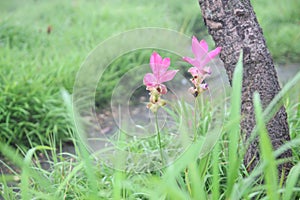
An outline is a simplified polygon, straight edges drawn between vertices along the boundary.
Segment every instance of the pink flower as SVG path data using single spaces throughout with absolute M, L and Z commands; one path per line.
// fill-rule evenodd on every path
M 208 45 L 205 40 L 201 40 L 200 43 L 195 36 L 193 36 L 192 43 L 192 50 L 195 57 L 196 58 L 184 57 L 183 56 L 183 60 L 189 63 L 194 66 L 188 70 L 192 75 L 193 76 L 203 76 L 211 74 L 211 71 L 209 67 L 205 67 L 205 65 L 209 62 L 216 56 L 220 53 L 221 49 L 221 47 L 217 47 L 217 48 L 209 52 L 208 51 Z
M 148 73 L 144 76 L 143 83 L 147 86 L 147 90 L 151 90 L 156 89 L 159 93 L 163 94 L 167 94 L 167 89 L 165 85 L 161 83 L 163 83 L 172 80 L 178 71 L 179 70 L 168 70 L 168 68 L 170 64 L 170 58 L 166 58 L 162 59 L 162 58 L 157 52 L 153 52 L 150 58 L 150 66 L 151 68 L 153 73 Z

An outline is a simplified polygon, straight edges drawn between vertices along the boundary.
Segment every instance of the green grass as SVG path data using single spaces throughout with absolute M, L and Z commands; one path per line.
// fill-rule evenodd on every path
M 272 55 L 276 62 L 284 63 L 288 63 L 299 62 L 300 46 L 299 42 L 300 36 L 300 14 L 298 11 L 300 4 L 299 0 L 293 0 L 283 1 L 277 0 L 269 1 L 271 0 L 263 1 L 253 0 L 252 3 L 255 11 L 257 15 L 258 20 L 263 30 L 267 43 L 267 45 Z
M 230 198 L 234 184 L 234 183 L 238 176 L 238 171 L 240 164 L 240 162 L 238 162 L 242 159 L 239 157 L 238 151 L 240 135 L 240 126 L 237 125 L 229 127 L 228 132 L 228 137 L 229 141 L 228 146 L 228 171 L 227 182 L 228 188 L 226 196 L 228 198 Z M 243 57 L 242 53 L 242 51 L 239 59 L 238 64 L 235 69 L 233 81 L 231 101 L 231 108 L 229 118 L 232 121 L 236 121 L 236 124 L 240 124 L 239 123 L 241 119 L 240 113 L 241 107 L 241 102 L 242 80 L 243 69 L 242 64 Z
M 19 144 L 27 147 L 31 144 L 48 144 L 48 136 L 54 134 L 57 140 L 69 138 L 70 123 L 66 117 L 62 101 L 59 92 L 62 87 L 72 93 L 76 73 L 91 50 L 102 41 L 115 34 L 131 29 L 143 27 L 161 27 L 178 31 L 190 35 L 194 34 L 201 38 L 210 39 L 204 26 L 197 1 L 191 0 L 184 2 L 178 0 L 154 1 L 125 0 L 99 1 L 94 0 L 88 1 L 36 1 L 25 2 L 13 1 L 0 3 L 0 53 L 1 57 L 0 64 L 0 93 L 4 95 L 0 96 L 0 123 L 1 141 L 13 144 Z M 299 13 L 296 8 L 299 3 L 295 0 L 291 0 L 287 3 L 266 1 L 262 2 L 254 1 L 253 3 L 260 22 L 264 30 L 268 45 L 273 56 L 278 62 L 299 62 L 299 43 L 294 41 L 299 41 Z M 112 77 L 120 77 L 132 66 L 148 63 L 149 57 L 147 53 L 136 52 L 129 55 L 125 55 L 114 62 L 103 77 L 105 85 L 97 88 L 95 104 L 99 107 L 104 107 L 110 99 L 112 89 L 117 79 Z M 51 33 L 47 34 L 47 28 L 51 26 Z
M 130 29 L 144 27 L 161 27 L 175 30 L 190 35 L 194 34 L 201 38 L 207 36 L 196 0 L 182 1 L 178 0 L 154 1 L 137 0 L 87 1 L 82 0 L 72 1 L 32 1 L 23 2 L 17 1 L 0 1 L 0 153 L 22 169 L 21 175 L 12 169 L 13 175 L 1 175 L 0 180 L 0 194 L 6 199 L 78 199 L 241 199 L 277 199 L 296 199 L 300 197 L 299 168 L 300 153 L 299 144 L 300 119 L 299 86 L 283 89 L 284 101 L 277 100 L 269 110 L 262 112 L 258 98 L 256 98 L 256 117 L 259 121 L 258 134 L 261 139 L 261 146 L 270 147 L 262 120 L 267 118 L 284 102 L 287 108 L 289 124 L 294 156 L 292 161 L 295 165 L 287 179 L 286 186 L 282 187 L 273 180 L 276 161 L 270 148 L 261 149 L 262 157 L 265 162 L 252 173 L 248 175 L 241 161 L 243 157 L 243 146 L 238 138 L 240 117 L 239 112 L 240 80 L 234 81 L 230 111 L 223 114 L 228 117 L 220 135 L 210 129 L 213 113 L 210 106 L 200 103 L 200 109 L 203 114 L 197 132 L 204 134 L 207 130 L 212 139 L 219 138 L 216 143 L 208 140 L 202 141 L 203 135 L 175 162 L 167 168 L 159 170 L 159 159 L 147 160 L 156 170 L 140 174 L 115 170 L 100 162 L 95 161 L 93 156 L 85 149 L 74 128 L 70 99 L 67 93 L 72 94 L 76 73 L 91 50 L 102 41 L 111 36 Z M 276 62 L 300 62 L 299 42 L 299 1 L 295 0 L 284 1 L 252 1 L 271 52 Z M 149 62 L 150 51 L 135 52 L 122 56 L 114 61 L 104 76 L 105 84 L 96 89 L 96 103 L 98 107 L 105 106 L 109 99 L 116 80 L 132 66 L 144 64 Z M 133 152 L 150 152 L 158 148 L 154 138 L 147 140 L 125 140 L 119 144 Z M 184 119 L 190 119 L 191 108 L 182 101 L 168 111 L 176 122 L 180 122 L 179 113 L 183 113 Z M 65 140 L 74 141 L 76 153 L 72 154 L 54 150 L 60 147 Z M 43 169 L 40 163 L 33 163 L 32 158 L 36 159 L 41 151 L 49 157 L 50 170 Z M 174 145 L 167 142 L 173 139 L 166 130 L 162 135 L 163 145 Z M 264 184 L 257 184 L 255 177 L 263 173 L 265 178 Z M 184 127 L 181 131 L 188 139 L 190 132 Z M 299 79 L 293 82 L 290 86 L 299 85 Z M 67 91 L 62 98 L 61 92 L 63 88 Z M 47 34 L 48 26 L 52 27 L 51 33 Z M 119 162 L 120 168 L 125 167 Z
M 81 129 L 79 125 L 77 134 L 72 135 L 76 151 L 75 155 L 70 154 L 66 157 L 49 147 L 41 146 L 30 149 L 24 157 L 15 155 L 15 150 L 1 142 L 0 151 L 22 169 L 22 174 L 14 174 L 22 181 L 14 187 L 20 189 L 20 193 L 14 192 L 8 184 L 9 177 L 3 175 L 0 182 L 1 187 L 5 189 L 2 194 L 7 199 L 13 199 L 18 196 L 24 199 L 38 198 L 43 199 L 200 199 L 285 199 L 296 199 L 300 197 L 299 166 L 300 160 L 295 156 L 293 161 L 295 165 L 287 179 L 286 186 L 282 186 L 277 181 L 276 168 L 277 162 L 274 158 L 279 151 L 273 152 L 271 146 L 270 139 L 265 130 L 264 117 L 279 108 L 283 101 L 274 100 L 270 107 L 263 112 L 260 105 L 259 96 L 255 94 L 255 113 L 258 124 L 257 133 L 260 138 L 260 152 L 262 156 L 262 163 L 251 174 L 247 173 L 241 161 L 245 146 L 231 134 L 236 132 L 235 136 L 239 137 L 239 121 L 241 117 L 239 112 L 240 102 L 242 66 L 240 61 L 234 74 L 233 89 L 231 93 L 231 103 L 227 119 L 221 134 L 217 139 L 217 144 L 211 143 L 212 151 L 208 151 L 204 147 L 206 143 L 201 135 L 171 164 L 165 168 L 135 173 L 129 169 L 122 171 L 108 167 L 105 163 L 95 160 L 94 156 L 86 151 L 85 146 L 79 136 Z M 151 152 L 159 146 L 154 142 L 149 142 L 150 146 L 139 145 L 146 141 L 138 140 L 130 144 L 127 137 L 121 137 L 121 148 L 126 149 L 134 153 L 142 151 Z M 50 170 L 43 170 L 39 163 L 33 164 L 30 159 L 36 155 L 37 150 L 49 149 L 53 159 L 50 163 Z M 174 120 L 186 119 L 183 124 L 187 123 L 191 119 L 190 112 L 181 102 L 174 109 L 168 111 L 173 113 Z M 72 110 L 71 99 L 67 92 L 62 92 L 70 118 L 74 117 L 75 110 Z M 282 90 L 281 97 L 285 96 L 291 88 L 300 82 L 300 73 Z M 192 132 L 183 125 L 179 130 L 181 135 L 185 135 L 192 141 L 196 128 L 192 126 Z M 299 136 L 289 143 L 296 150 L 300 143 Z M 126 164 L 126 157 L 120 157 L 116 163 L 118 168 Z M 205 133 L 209 137 L 215 137 L 215 129 L 211 128 Z M 149 157 L 144 161 L 156 163 L 155 157 Z M 262 176 L 266 180 L 262 183 L 257 181 L 257 176 Z M 170 133 L 164 132 L 161 137 L 168 138 Z M 203 116 L 210 115 L 211 110 L 209 108 Z M 288 113 L 290 118 L 298 118 L 292 113 Z M 56 142 L 52 141 L 50 146 L 55 147 Z M 232 159 L 232 152 L 238 158 Z M 291 129 L 292 134 L 296 129 Z M 289 99 L 288 95 L 283 99 Z M 156 138 L 148 138 L 147 141 Z M 120 155 L 127 155 L 120 152 Z M 159 153 L 155 156 L 160 157 Z M 133 148 L 136 144 L 137 148 Z
M 1 57 L 0 66 L 1 70 L 0 79 L 0 105 L 0 123 L 1 141 L 12 144 L 17 144 L 29 147 L 31 142 L 33 145 L 40 144 L 48 144 L 49 135 L 54 135 L 57 140 L 69 138 L 70 123 L 65 115 L 66 111 L 59 93 L 61 88 L 66 88 L 71 94 L 77 71 L 89 53 L 100 42 L 113 35 L 130 29 L 144 27 L 161 27 L 178 30 L 188 34 L 190 30 L 181 27 L 181 19 L 176 15 L 172 15 L 167 6 L 171 1 L 167 2 L 162 6 L 158 6 L 158 2 L 153 4 L 137 1 L 89 1 L 51 1 L 51 3 L 44 1 L 33 1 L 21 4 L 14 1 L 9 4 L 3 2 L 0 25 L 0 53 Z M 104 80 L 107 84 L 97 90 L 96 106 L 104 107 L 109 100 L 116 78 L 121 76 L 131 65 L 137 65 L 148 63 L 149 58 L 148 54 L 136 54 L 123 58 L 121 63 L 115 62 L 104 77 Z M 51 33 L 47 35 L 47 30 L 49 26 L 53 27 Z M 182 12 L 188 13 L 187 7 Z M 173 8 L 182 10 L 183 8 Z

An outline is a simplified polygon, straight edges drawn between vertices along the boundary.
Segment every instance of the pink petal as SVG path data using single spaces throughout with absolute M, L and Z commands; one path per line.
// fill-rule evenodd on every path
M 199 69 L 196 67 L 192 67 L 187 71 L 192 74 L 193 77 L 196 76 L 200 75 L 199 74 Z
M 183 60 L 187 62 L 196 67 L 199 67 L 200 69 L 201 65 L 200 62 L 197 60 L 193 58 L 185 57 L 183 57 Z
M 144 85 L 146 85 L 148 87 L 150 86 L 151 87 L 155 86 L 157 83 L 158 82 L 155 76 L 153 76 L 155 75 L 151 73 L 147 73 L 144 77 L 143 81 Z
M 207 90 L 208 88 L 208 84 L 206 83 L 202 83 L 204 84 L 200 84 L 200 86 L 203 90 Z
M 169 81 L 173 79 L 176 74 L 179 70 L 170 70 L 168 71 L 159 78 L 159 83 L 161 83 Z
M 205 58 L 201 63 L 202 66 L 204 66 L 209 62 L 220 53 L 221 49 L 221 47 L 217 47 L 217 48 L 211 51 L 207 54 Z
M 222 48 L 221 47 L 217 47 L 217 48 L 209 52 L 208 55 L 210 57 L 213 59 L 215 57 L 220 53 Z
M 164 58 L 161 63 L 160 70 L 160 74 L 161 74 L 167 71 L 167 70 L 170 65 L 170 58 Z
M 206 41 L 205 40 L 201 40 L 199 43 L 203 50 L 207 53 L 208 51 L 208 45 Z
M 161 57 L 157 52 L 153 52 L 150 58 L 150 66 L 154 75 L 157 76 L 159 72 L 160 64 L 162 62 L 162 58 Z
M 193 37 L 192 42 L 192 50 L 194 55 L 196 59 L 202 59 L 204 55 L 206 55 L 208 51 L 208 46 L 205 40 L 201 40 L 199 43 L 197 39 L 194 35 Z
M 164 84 L 160 84 L 161 93 L 160 91 L 161 94 L 166 94 L 167 92 L 167 88 Z

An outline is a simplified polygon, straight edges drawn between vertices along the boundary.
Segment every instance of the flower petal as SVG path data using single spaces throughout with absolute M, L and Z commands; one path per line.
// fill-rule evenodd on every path
M 199 75 L 199 69 L 196 67 L 192 67 L 187 71 L 192 74 L 193 78 L 194 77 Z
M 167 88 L 164 84 L 160 84 L 160 89 L 161 89 L 160 93 L 162 94 L 166 94 L 167 92 Z
M 183 57 L 183 60 L 189 63 L 195 67 L 199 67 L 200 69 L 201 65 L 200 62 L 197 60 L 193 58 L 187 57 Z
M 161 83 L 169 81 L 173 79 L 176 74 L 179 70 L 170 70 L 168 71 L 162 75 L 159 79 L 159 83 Z
M 217 48 L 211 51 L 207 54 L 205 58 L 201 63 L 202 66 L 204 66 L 209 62 L 220 53 L 221 49 L 221 47 L 217 47 Z
M 206 41 L 205 40 L 201 40 L 199 43 L 203 50 L 207 53 L 208 51 L 208 45 Z
M 154 75 L 157 76 L 159 74 L 160 64 L 162 62 L 162 58 L 157 52 L 153 52 L 150 58 L 150 66 Z
M 195 57 L 195 58 L 200 60 L 201 59 L 207 54 L 208 50 L 208 46 L 205 40 L 201 40 L 199 43 L 197 39 L 194 35 L 193 37 L 192 42 L 192 50 Z
M 170 65 L 170 58 L 164 58 L 161 63 L 160 70 L 160 74 L 161 74 L 165 73 Z
M 206 83 L 202 83 L 204 84 L 200 84 L 200 86 L 203 90 L 207 90 L 208 88 L 208 84 Z
M 221 47 L 217 47 L 217 48 L 209 52 L 208 55 L 210 57 L 213 59 L 215 57 L 220 53 L 222 48 Z
M 148 87 L 153 87 L 158 84 L 156 83 L 158 82 L 155 76 L 153 76 L 155 75 L 151 73 L 147 73 L 144 77 L 143 81 L 144 85 L 146 85 Z

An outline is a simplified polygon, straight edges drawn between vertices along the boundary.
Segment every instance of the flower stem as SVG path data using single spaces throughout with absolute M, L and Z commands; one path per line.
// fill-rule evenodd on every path
M 197 138 L 197 128 L 198 130 L 197 125 L 197 109 L 198 101 L 198 97 L 195 97 L 194 113 L 194 128 L 195 126 L 194 131 L 194 136 L 193 141 L 195 142 Z
M 164 164 L 164 159 L 162 149 L 162 147 L 160 133 L 158 122 L 158 116 L 156 111 L 155 116 L 156 127 L 157 133 L 157 137 L 159 146 L 161 159 L 163 164 Z

